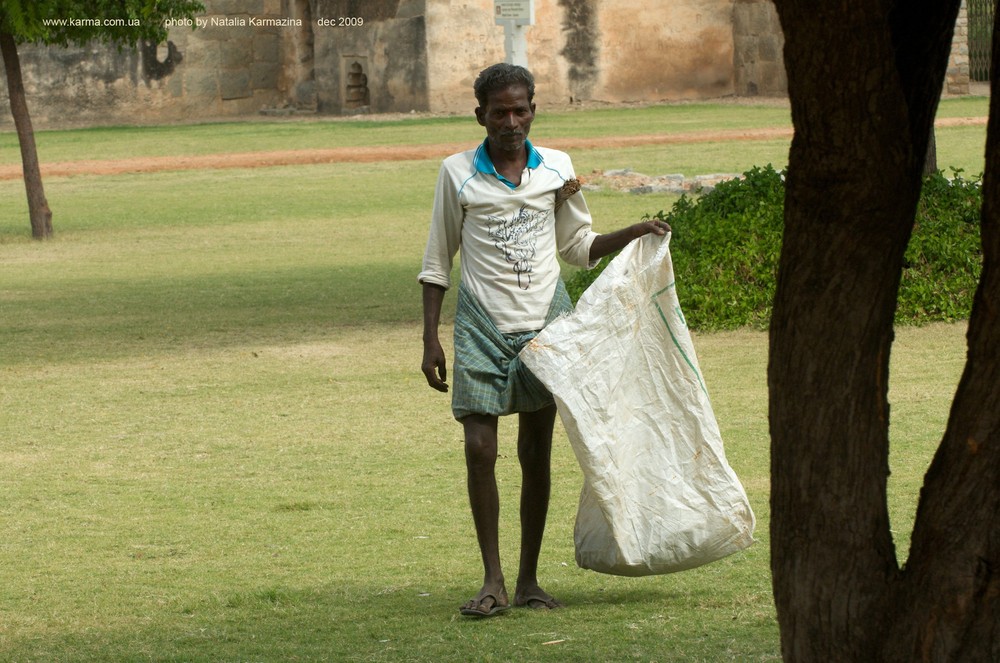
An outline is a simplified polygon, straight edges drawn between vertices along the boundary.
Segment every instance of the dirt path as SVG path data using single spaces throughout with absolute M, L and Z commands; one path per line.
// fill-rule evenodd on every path
M 79 160 L 41 164 L 43 176 L 104 175 L 204 169 L 249 168 L 346 162 L 373 162 L 439 159 L 468 148 L 467 142 L 428 145 L 384 146 L 214 154 L 194 156 L 139 157 L 115 160 Z M 544 140 L 545 146 L 566 151 L 582 149 L 614 148 L 708 142 L 791 139 L 792 129 L 782 127 L 748 130 L 708 131 L 593 138 L 554 138 Z M 987 117 L 967 117 L 963 118 L 941 118 L 934 124 L 938 127 L 986 125 Z M 20 163 L 0 166 L 0 180 L 20 179 L 22 175 Z

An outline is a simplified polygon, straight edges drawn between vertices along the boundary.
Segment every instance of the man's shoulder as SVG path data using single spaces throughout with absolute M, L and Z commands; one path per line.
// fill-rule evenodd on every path
M 566 159 L 570 159 L 569 155 L 563 151 L 532 143 L 533 147 L 544 157 L 548 157 Z
M 446 156 L 441 162 L 440 175 L 458 184 L 464 181 L 476 173 L 475 163 L 475 149 L 472 149 Z
M 474 164 L 476 152 L 480 148 L 476 147 L 471 149 L 449 155 L 442 162 L 443 167 L 452 170 L 466 170 Z
M 541 167 L 556 174 L 563 180 L 568 179 L 574 175 L 574 169 L 572 161 L 568 154 L 559 150 L 538 146 L 534 146 L 541 159 Z
M 542 146 L 534 145 L 535 150 L 538 152 L 542 159 L 547 165 L 557 167 L 563 165 L 571 166 L 572 162 L 571 157 L 566 153 L 562 151 Z

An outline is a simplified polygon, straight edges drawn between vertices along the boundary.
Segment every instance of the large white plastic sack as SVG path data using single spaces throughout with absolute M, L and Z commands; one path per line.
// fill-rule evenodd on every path
M 726 459 L 720 432 L 677 298 L 667 236 L 647 235 L 626 247 L 583 294 L 574 312 L 552 321 L 521 353 L 520 357 L 553 394 L 584 478 L 575 527 L 576 562 L 583 568 L 610 574 L 635 576 L 676 572 L 711 562 L 751 546 L 755 521 L 746 493 Z

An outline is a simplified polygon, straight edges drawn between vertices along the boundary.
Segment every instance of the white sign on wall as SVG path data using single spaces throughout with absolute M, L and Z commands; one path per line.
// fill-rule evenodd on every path
M 494 0 L 495 13 L 495 17 L 497 24 L 512 22 L 516 25 L 534 25 L 534 0 Z

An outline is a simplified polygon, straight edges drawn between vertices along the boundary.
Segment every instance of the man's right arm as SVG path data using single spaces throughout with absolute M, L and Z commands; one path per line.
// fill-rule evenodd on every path
M 441 286 L 430 283 L 423 282 L 423 319 L 424 323 L 423 336 L 424 354 L 423 352 L 422 370 L 429 385 L 436 390 L 443 392 L 448 392 L 446 358 L 439 340 L 438 330 L 441 310 L 445 289 Z
M 444 293 L 452 286 L 450 277 L 454 258 L 460 247 L 464 210 L 458 195 L 458 183 L 453 171 L 472 165 L 470 161 L 456 155 L 445 160 L 440 170 L 436 187 L 428 240 L 421 271 L 418 278 L 423 290 L 424 329 L 423 334 L 424 354 L 421 368 L 430 387 L 442 392 L 448 391 L 445 355 L 438 338 L 438 329 Z

